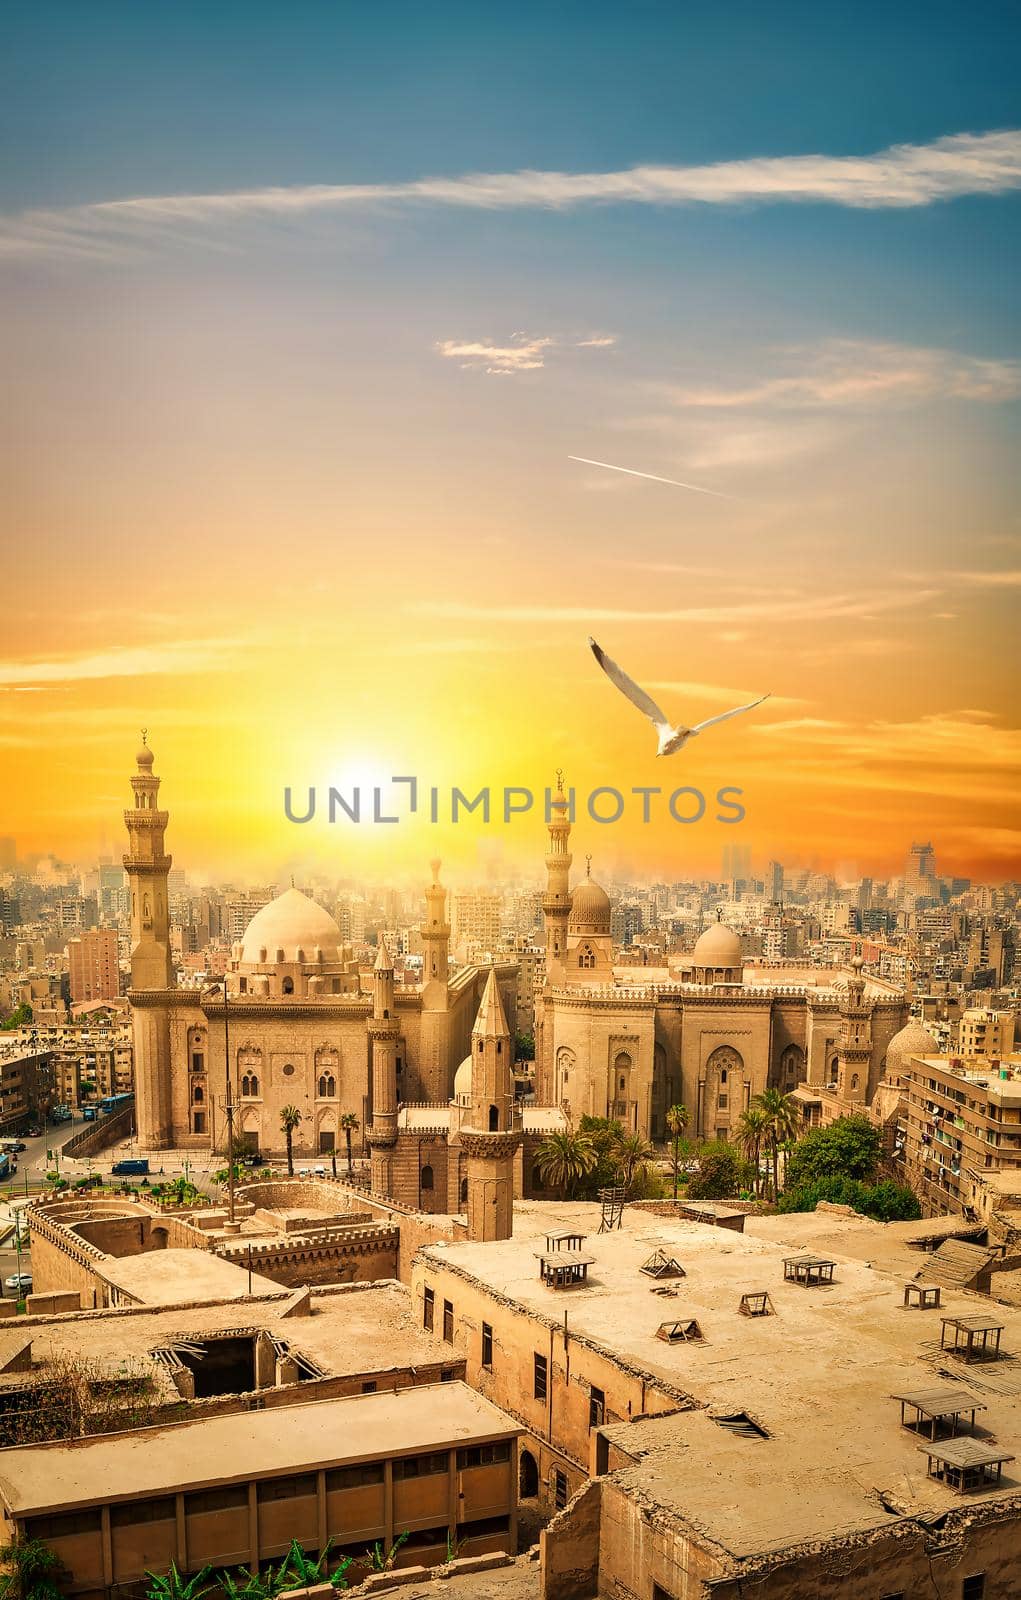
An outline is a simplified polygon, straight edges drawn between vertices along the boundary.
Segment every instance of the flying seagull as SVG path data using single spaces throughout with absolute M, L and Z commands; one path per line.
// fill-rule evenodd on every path
M 688 740 L 713 725 L 754 708 L 770 697 L 768 693 L 749 703 L 709 718 L 692 727 L 671 725 L 663 712 L 643 689 L 630 678 L 626 672 L 604 652 L 591 636 L 588 642 L 597 661 L 614 685 L 641 711 L 652 721 L 658 736 L 657 756 L 666 756 L 678 752 Z

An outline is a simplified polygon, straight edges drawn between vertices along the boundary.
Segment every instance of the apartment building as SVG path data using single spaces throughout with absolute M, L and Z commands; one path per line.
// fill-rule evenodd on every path
M 904 1156 L 904 1175 L 928 1215 L 972 1211 L 985 1174 L 1021 1168 L 1021 1054 L 980 1065 L 957 1057 L 910 1057 L 900 1070 L 906 1099 Z

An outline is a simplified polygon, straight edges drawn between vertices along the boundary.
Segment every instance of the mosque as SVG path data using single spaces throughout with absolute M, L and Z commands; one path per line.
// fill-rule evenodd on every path
M 654 1142 L 666 1138 L 666 1112 L 678 1101 L 689 1109 L 689 1136 L 728 1139 L 752 1098 L 771 1085 L 797 1096 L 806 1124 L 867 1107 L 907 1031 L 907 997 L 893 986 L 852 970 L 745 967 L 739 936 L 719 920 L 701 934 L 692 952 L 657 969 L 614 965 L 609 896 L 588 874 L 571 891 L 570 815 L 561 784 L 551 808 L 544 897 L 545 977 L 536 1004 L 536 1095 L 523 1105 L 514 1093 L 516 963 L 450 968 L 446 896 L 435 861 L 422 926 L 422 984 L 398 987 L 385 941 L 380 942 L 369 989 L 332 916 L 293 887 L 258 912 L 233 950 L 224 984 L 201 990 L 177 988 L 171 952 L 167 887 L 171 861 L 163 846 L 168 813 L 160 810 L 152 750 L 143 745 L 131 783 L 135 802 L 126 812 L 132 930 L 131 987 L 138 1138 L 142 1149 L 226 1149 L 226 1068 L 230 1062 L 236 1132 L 251 1150 L 282 1154 L 284 1107 L 301 1113 L 292 1141 L 298 1159 L 319 1158 L 341 1148 L 343 1114 L 358 1118 L 355 1147 L 370 1150 L 372 1194 L 430 1213 L 467 1213 L 472 1238 L 509 1236 L 513 1198 L 543 1192 L 535 1155 L 544 1137 L 589 1115 L 613 1118 Z

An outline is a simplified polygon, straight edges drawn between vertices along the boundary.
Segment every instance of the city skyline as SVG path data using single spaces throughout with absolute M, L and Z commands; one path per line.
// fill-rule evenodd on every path
M 950 6 L 824 17 L 795 4 L 778 17 L 644 6 L 625 20 L 609 7 L 422 18 L 403 4 L 387 19 L 339 10 L 179 6 L 156 44 L 151 19 L 112 4 L 106 31 L 81 7 L 47 4 L 48 27 L 15 17 L 1 124 L 13 157 L 0 180 L 1 327 L 15 403 L 5 436 L 8 609 L 0 667 L 0 770 L 6 831 L 27 851 L 86 857 L 116 838 L 139 727 L 151 729 L 176 858 L 198 876 L 236 872 L 257 880 L 278 864 L 413 875 L 435 854 L 469 875 L 499 851 L 519 871 L 534 853 L 541 812 L 507 826 L 309 827 L 299 844 L 283 813 L 284 788 L 369 786 L 412 771 L 443 789 L 549 785 L 559 765 L 579 791 L 665 784 L 638 719 L 613 701 L 586 648 L 589 631 L 676 715 L 694 723 L 770 689 L 766 705 L 689 746 L 671 765 L 669 784 L 743 790 L 744 822 L 585 827 L 601 876 L 706 874 L 738 835 L 757 859 L 858 860 L 864 873 L 891 875 L 915 836 L 933 837 L 953 874 L 997 881 L 1017 874 L 1016 777 L 1021 749 L 1016 682 L 1018 319 L 1008 286 L 1018 233 L 1021 145 L 1012 95 L 1017 25 L 994 8 L 976 30 Z

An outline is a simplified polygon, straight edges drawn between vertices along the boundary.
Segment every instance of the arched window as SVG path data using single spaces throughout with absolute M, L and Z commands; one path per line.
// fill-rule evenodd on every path
M 831 1059 L 829 1065 L 829 1082 L 832 1086 L 838 1082 L 839 1064 L 838 1058 L 835 1054 Z
M 851 1079 L 850 1088 L 852 1093 L 857 1092 L 859 1087 L 859 1074 L 853 1074 Z
M 465 1177 L 460 1180 L 459 1191 L 459 1198 L 462 1205 L 467 1203 L 468 1195 L 468 1179 Z
M 489 1123 L 489 1131 L 494 1132 L 499 1131 L 499 1112 L 497 1106 L 491 1105 L 489 1109 L 488 1119 Z
M 282 984 L 282 993 L 286 995 L 290 995 L 294 993 L 294 979 L 288 976 L 283 979 Z
M 428 1164 L 422 1167 L 420 1175 L 420 1186 L 422 1191 L 432 1191 L 434 1187 L 434 1176 L 432 1167 Z
M 596 963 L 596 957 L 594 951 L 587 945 L 580 949 L 578 957 L 578 967 L 584 969 L 591 969 L 595 967 Z
M 197 1104 L 204 1102 L 204 1087 L 200 1084 L 193 1085 L 193 1102 Z
M 336 1078 L 331 1074 L 327 1073 L 320 1076 L 318 1082 L 318 1093 L 320 1098 L 336 1098 Z
M 254 1098 L 259 1096 L 259 1080 L 257 1075 L 253 1073 L 246 1073 L 242 1076 L 241 1083 L 241 1096 L 244 1098 Z

